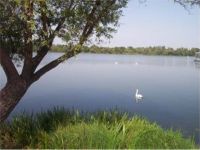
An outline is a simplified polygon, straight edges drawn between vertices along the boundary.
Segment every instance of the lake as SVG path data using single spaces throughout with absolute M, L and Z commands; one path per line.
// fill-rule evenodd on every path
M 23 111 L 30 112 L 36 112 L 58 106 L 67 108 L 93 112 L 99 110 L 108 110 L 117 108 L 121 111 L 127 112 L 131 114 L 137 114 L 147 118 L 151 121 L 155 121 L 164 128 L 169 128 L 180 129 L 186 137 L 194 135 L 197 143 L 198 143 L 200 130 L 199 120 L 200 86 L 200 67 L 194 63 L 194 57 L 160 56 L 126 55 L 96 54 L 80 54 L 61 64 L 56 68 L 48 73 L 31 86 L 23 98 L 12 113 L 11 116 L 15 115 Z M 62 54 L 58 53 L 50 53 L 42 63 L 40 67 L 48 62 L 52 59 L 56 58 Z M 136 101 L 135 98 L 135 92 L 137 88 L 144 97 L 144 100 Z M 0 75 L 1 73 L 0 84 L 1 88 L 4 86 L 6 79 L 1 67 L 0 69 Z

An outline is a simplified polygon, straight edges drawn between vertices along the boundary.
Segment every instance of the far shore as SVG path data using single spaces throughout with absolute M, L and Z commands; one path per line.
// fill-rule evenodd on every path
M 143 55 L 158 56 L 156 55 L 165 56 L 195 56 L 196 52 L 199 52 L 200 50 L 199 48 L 176 48 L 178 49 L 171 48 L 167 48 L 163 46 L 147 47 L 136 47 L 138 48 L 130 47 L 117 47 L 109 48 L 111 47 L 106 47 L 90 46 L 92 47 L 83 46 L 81 52 L 85 53 L 104 54 L 114 54 L 133 55 Z M 68 49 L 70 49 L 67 46 L 63 45 L 53 45 L 52 48 L 51 52 L 64 52 Z

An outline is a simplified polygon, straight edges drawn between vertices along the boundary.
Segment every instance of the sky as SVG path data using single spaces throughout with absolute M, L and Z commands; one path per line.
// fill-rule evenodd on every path
M 109 47 L 122 46 L 142 47 L 155 46 L 163 46 L 176 48 L 180 47 L 184 47 L 189 48 L 196 47 L 200 48 L 200 7 L 188 8 L 188 11 L 178 4 L 173 2 L 173 0 L 148 0 L 144 3 L 139 2 L 140 0 L 129 0 L 128 6 L 123 11 L 123 16 L 119 19 L 120 25 L 117 30 L 117 33 L 112 34 L 113 38 L 109 40 L 104 38 L 102 43 L 98 44 L 100 46 L 105 46 Z M 62 43 L 60 39 L 57 39 L 53 42 L 56 44 L 60 44 Z

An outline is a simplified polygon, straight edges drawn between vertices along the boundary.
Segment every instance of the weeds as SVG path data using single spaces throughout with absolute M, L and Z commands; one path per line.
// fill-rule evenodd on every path
M 123 114 L 116 111 L 105 111 L 93 113 L 80 113 L 77 111 L 70 111 L 63 108 L 54 108 L 53 110 L 39 113 L 34 116 L 24 114 L 20 116 L 16 117 L 10 122 L 1 123 L 0 128 L 1 135 L 0 144 L 0 148 L 69 148 L 77 149 L 84 148 L 96 148 L 103 149 L 107 148 L 111 149 L 132 148 L 146 148 L 144 149 L 153 148 L 160 148 L 164 149 L 177 148 L 175 149 L 184 148 L 196 148 L 194 141 L 191 139 L 184 139 L 181 133 L 177 131 L 168 130 L 164 130 L 155 123 L 151 123 L 145 119 L 137 116 L 130 118 L 127 117 L 127 114 Z

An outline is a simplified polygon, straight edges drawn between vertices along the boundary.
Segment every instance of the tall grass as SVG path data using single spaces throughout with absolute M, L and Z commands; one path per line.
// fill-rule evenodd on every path
M 11 122 L 7 122 L 0 125 L 1 138 L 0 141 L 0 148 L 80 148 L 94 148 L 98 149 L 103 148 L 109 148 L 113 149 L 124 148 L 143 148 L 147 149 L 149 148 L 153 149 L 158 148 L 167 149 L 171 148 L 175 149 L 186 148 L 197 148 L 194 143 L 192 139 L 184 139 L 181 133 L 177 131 L 167 130 L 165 131 L 155 123 L 151 123 L 145 119 L 140 117 L 136 116 L 132 118 L 128 118 L 126 114 L 123 114 L 116 111 L 89 113 L 80 113 L 77 111 L 69 111 L 62 108 L 56 108 L 50 111 L 42 112 L 33 117 L 33 116 L 24 114 L 20 116 L 14 118 Z

